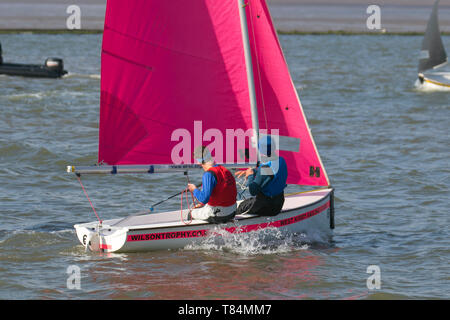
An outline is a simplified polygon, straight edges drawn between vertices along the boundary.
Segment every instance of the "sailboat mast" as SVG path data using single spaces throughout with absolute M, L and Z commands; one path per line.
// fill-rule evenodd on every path
M 256 140 L 255 146 L 257 151 L 257 160 L 259 165 L 260 160 L 260 156 L 258 147 L 259 137 L 259 122 L 257 105 L 256 100 L 255 85 L 254 80 L 252 59 L 251 55 L 250 44 L 246 14 L 246 10 L 245 8 L 248 4 L 245 3 L 245 0 L 237 0 L 239 9 L 243 42 L 246 65 L 247 78 L 248 82 L 250 103 L 252 120 L 252 124 L 254 135 L 253 135 Z

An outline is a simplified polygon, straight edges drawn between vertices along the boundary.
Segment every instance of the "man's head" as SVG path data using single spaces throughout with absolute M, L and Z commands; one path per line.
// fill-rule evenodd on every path
M 276 152 L 276 144 L 274 138 L 269 135 L 264 135 L 259 139 L 258 144 L 258 149 L 261 155 L 266 156 L 264 157 L 270 158 L 276 155 L 275 150 Z
M 210 166 L 214 164 L 214 160 L 210 152 L 206 146 L 199 146 L 194 149 L 193 156 L 196 161 L 200 163 L 203 167 L 208 166 Z

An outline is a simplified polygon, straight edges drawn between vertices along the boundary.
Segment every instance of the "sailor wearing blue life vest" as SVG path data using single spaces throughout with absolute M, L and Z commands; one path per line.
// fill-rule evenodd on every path
M 264 136 L 259 140 L 258 147 L 262 159 L 271 160 L 260 164 L 258 168 L 248 168 L 247 170 L 239 171 L 235 174 L 239 177 L 244 175 L 248 180 L 249 193 L 254 197 L 243 200 L 237 210 L 236 214 L 254 214 L 262 216 L 275 216 L 281 211 L 284 203 L 284 190 L 287 185 L 286 183 L 288 174 L 287 171 L 287 165 L 283 157 L 276 155 L 276 148 L 274 139 L 270 136 Z

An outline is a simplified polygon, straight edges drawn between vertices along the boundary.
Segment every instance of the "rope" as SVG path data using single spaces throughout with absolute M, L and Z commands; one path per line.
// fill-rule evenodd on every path
M 246 199 L 246 197 L 244 195 L 245 191 L 248 189 L 248 185 L 246 184 L 247 180 L 246 178 L 238 178 L 240 179 L 236 179 L 236 183 L 239 187 L 241 189 L 240 193 L 238 190 L 238 199 Z M 243 181 L 242 183 L 240 182 Z
M 187 207 L 189 211 L 189 213 L 191 213 L 195 206 L 195 200 L 192 192 L 189 191 L 191 194 L 193 202 L 193 204 L 192 208 L 190 207 L 189 198 L 187 194 L 188 190 L 189 189 L 185 189 L 181 194 L 180 208 L 180 212 L 181 220 L 185 225 L 188 225 L 193 221 L 192 216 L 193 215 L 190 215 L 190 219 L 188 223 L 185 222 L 183 218 L 183 196 L 186 192 L 186 199 Z
M 189 214 L 190 218 L 190 219 L 189 223 L 186 223 L 183 218 L 183 194 L 186 193 L 186 199 L 187 207 L 189 211 L 190 214 L 195 207 L 197 205 L 194 197 L 192 192 L 187 189 L 184 189 L 181 194 L 180 211 L 181 221 L 186 225 L 190 224 L 192 221 L 192 215 Z M 188 191 L 191 193 L 193 207 L 191 209 L 187 193 Z M 190 184 L 190 181 L 188 171 L 187 171 L 184 173 L 187 179 L 188 184 Z
M 81 186 L 83 191 L 87 198 L 91 206 L 91 207 L 95 214 L 100 224 L 102 224 L 102 220 L 99 217 L 89 197 L 81 181 L 80 175 L 79 177 L 77 174 L 77 178 Z

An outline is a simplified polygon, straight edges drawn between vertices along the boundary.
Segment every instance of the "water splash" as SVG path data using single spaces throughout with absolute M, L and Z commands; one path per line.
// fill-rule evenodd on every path
M 215 250 L 234 253 L 248 256 L 252 255 L 269 254 L 284 253 L 299 250 L 305 250 L 309 248 L 310 240 L 305 234 L 295 234 L 283 232 L 278 228 L 267 228 L 245 233 L 231 233 L 218 227 L 200 242 L 186 246 L 184 250 Z

